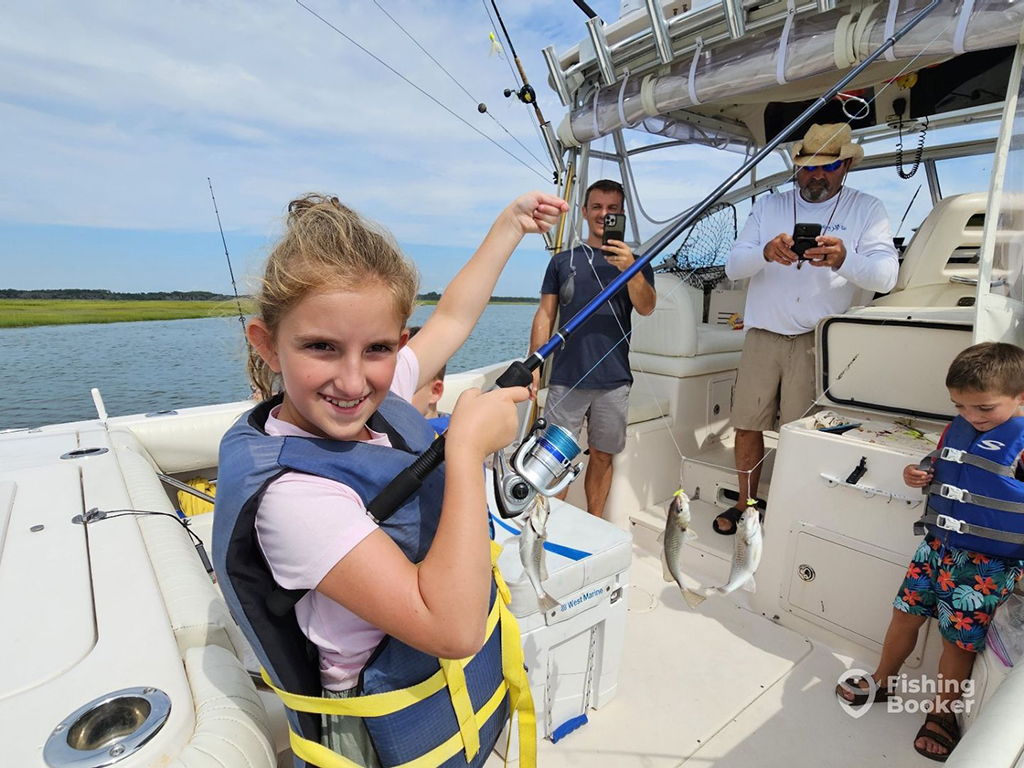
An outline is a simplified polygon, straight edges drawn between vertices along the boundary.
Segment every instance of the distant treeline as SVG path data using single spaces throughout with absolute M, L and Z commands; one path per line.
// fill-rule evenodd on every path
M 180 291 L 133 293 L 123 293 L 100 289 L 68 289 L 34 290 L 0 289 L 0 299 L 71 300 L 154 301 L 215 301 L 234 300 L 233 296 L 204 291 Z
M 493 296 L 489 299 L 491 303 L 539 303 L 539 296 L 525 297 L 511 297 Z M 441 298 L 441 294 L 434 292 L 427 293 L 418 295 L 417 300 L 425 302 L 436 302 Z
M 234 296 L 203 291 L 181 291 L 130 293 L 123 293 L 100 289 L 70 289 L 31 290 L 0 289 L 0 299 L 71 300 L 160 301 L 222 301 L 233 300 Z M 491 303 L 538 303 L 539 297 L 507 297 L 491 296 Z M 417 297 L 419 301 L 436 302 L 442 297 L 436 292 L 428 292 Z

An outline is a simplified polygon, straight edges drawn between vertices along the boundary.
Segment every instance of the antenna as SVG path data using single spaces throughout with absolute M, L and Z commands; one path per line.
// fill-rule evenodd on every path
M 236 285 L 227 245 L 222 226 L 210 177 L 208 177 L 208 183 L 220 233 L 229 270 L 230 277 L 238 311 L 238 317 L 242 328 L 243 336 L 248 347 L 248 340 L 245 331 L 245 322 Z

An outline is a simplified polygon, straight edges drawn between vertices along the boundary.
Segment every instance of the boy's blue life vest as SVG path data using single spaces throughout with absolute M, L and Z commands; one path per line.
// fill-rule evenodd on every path
M 280 594 L 256 538 L 255 518 L 262 495 L 273 480 L 292 470 L 332 479 L 350 486 L 366 504 L 400 471 L 413 462 L 433 442 L 433 431 L 411 404 L 390 393 L 366 425 L 389 436 L 392 447 L 325 439 L 269 436 L 264 431 L 269 412 L 282 401 L 280 396 L 257 406 L 232 426 L 221 442 L 213 542 L 214 565 L 224 598 L 260 662 L 264 679 L 285 703 L 296 765 L 355 766 L 352 762 L 321 745 L 321 715 L 362 717 L 383 766 L 481 766 L 513 711 L 519 712 L 521 745 L 531 766 L 535 764 L 536 732 L 533 704 L 526 678 L 518 628 L 507 606 L 511 596 L 495 565 L 485 643 L 478 653 L 467 660 L 440 660 L 386 635 L 361 671 L 356 698 L 324 699 L 317 650 L 300 631 L 290 601 L 287 610 L 275 610 L 272 598 Z M 439 521 L 444 481 L 443 469 L 431 474 L 416 493 L 378 526 L 393 539 L 412 562 L 419 563 L 429 550 Z M 500 551 L 492 542 L 492 563 Z
M 942 448 L 925 457 L 934 461 L 934 479 L 925 491 L 929 494 L 925 515 L 914 525 L 917 532 L 924 528 L 950 546 L 1006 559 L 1024 559 L 1024 483 L 1015 478 L 1015 469 L 1024 447 L 1024 417 L 1015 417 L 987 432 L 977 432 L 966 419 L 959 416 L 949 426 Z

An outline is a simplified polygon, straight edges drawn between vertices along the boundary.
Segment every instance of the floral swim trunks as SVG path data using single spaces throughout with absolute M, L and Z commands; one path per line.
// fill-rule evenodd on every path
M 984 649 L 989 624 L 997 607 L 1007 599 L 1024 570 L 1024 560 L 1010 560 L 946 546 L 936 537 L 929 535 L 918 547 L 894 603 L 896 609 L 908 614 L 938 618 L 941 637 L 965 650 L 979 652 Z

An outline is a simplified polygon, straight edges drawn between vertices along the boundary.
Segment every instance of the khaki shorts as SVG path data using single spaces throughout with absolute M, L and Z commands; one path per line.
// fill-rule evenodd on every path
M 798 419 L 812 410 L 815 398 L 815 385 L 814 333 L 810 332 L 790 337 L 757 328 L 749 328 L 746 333 L 734 394 L 730 425 L 737 429 L 756 431 L 773 430 L 777 412 L 782 425 Z

